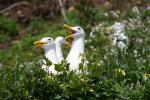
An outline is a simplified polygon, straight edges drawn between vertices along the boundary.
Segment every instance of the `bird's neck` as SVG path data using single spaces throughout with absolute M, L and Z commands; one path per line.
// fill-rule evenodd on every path
M 58 63 L 57 60 L 56 51 L 55 47 L 53 48 L 49 48 L 45 50 L 45 57 L 50 60 L 53 64 L 57 64 Z
M 57 43 L 56 44 L 56 50 L 58 62 L 60 62 L 64 60 L 63 54 L 62 51 L 61 44 Z
M 69 62 L 74 60 L 73 59 L 78 62 L 80 62 L 78 58 L 79 58 L 80 54 L 83 54 L 84 52 L 84 37 L 82 37 L 78 39 L 73 41 L 71 49 L 67 57 L 67 59 Z
M 79 51 L 75 53 L 84 53 L 84 37 L 83 37 L 81 38 L 80 38 L 76 40 L 73 41 L 71 51 Z

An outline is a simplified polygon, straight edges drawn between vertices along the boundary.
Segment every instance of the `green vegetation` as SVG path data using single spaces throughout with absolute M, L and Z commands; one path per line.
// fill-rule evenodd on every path
M 9 34 L 10 36 L 14 36 L 18 34 L 19 28 L 18 24 L 16 22 L 4 17 L 0 16 L 0 30 L 1 28 L 0 32 L 4 34 Z
M 0 16 L 0 42 L 2 42 L 6 41 L 8 36 L 14 36 L 18 35 L 19 30 L 19 26 L 16 22 L 4 17 Z
M 56 21 L 48 21 L 42 20 L 38 18 L 33 18 L 27 27 L 28 33 L 21 38 L 22 39 L 16 41 L 12 41 L 12 45 L 7 49 L 0 49 L 0 62 L 2 66 L 0 64 L 0 99 L 3 100 L 15 99 L 44 100 L 67 100 L 65 99 L 74 100 L 114 100 L 112 99 L 121 100 L 150 100 L 150 61 L 149 38 L 150 30 L 148 30 L 149 24 L 149 19 L 148 10 L 142 9 L 139 10 L 140 14 L 131 9 L 130 13 L 126 12 L 105 12 L 108 14 L 104 14 L 104 11 L 100 11 L 95 9 L 96 11 L 94 18 L 95 19 L 91 19 L 93 13 L 86 12 L 78 16 L 74 16 L 79 11 L 75 12 L 67 13 L 68 18 L 70 19 L 69 22 L 73 25 L 79 24 L 84 28 L 86 32 L 85 53 L 86 58 L 89 62 L 87 68 L 83 67 L 83 64 L 80 65 L 80 69 L 81 73 L 78 75 L 73 72 L 68 70 L 68 66 L 65 62 L 56 66 L 56 70 L 62 74 L 52 75 L 47 73 L 43 70 L 38 62 L 39 59 L 43 58 L 43 50 L 38 50 L 34 47 L 33 43 L 37 40 L 43 38 L 41 37 L 49 36 L 54 38 L 60 35 L 66 36 L 66 32 L 62 26 L 64 22 L 60 19 Z M 127 49 L 121 50 L 115 46 L 111 46 L 111 40 L 109 39 L 109 35 L 106 29 L 116 21 L 125 22 L 125 30 L 129 38 L 129 44 Z M 6 26 L 3 24 L 6 27 L 2 29 L 14 34 L 18 31 L 18 25 L 13 23 L 13 29 L 11 25 Z M 99 30 L 93 32 L 93 36 L 90 35 L 90 32 L 93 26 L 100 24 Z M 90 12 L 94 10 L 88 10 Z M 116 17 L 114 13 L 118 15 Z M 86 14 L 90 14 L 87 17 Z M 87 72 L 84 72 L 86 68 Z M 86 23 L 87 19 L 89 21 Z

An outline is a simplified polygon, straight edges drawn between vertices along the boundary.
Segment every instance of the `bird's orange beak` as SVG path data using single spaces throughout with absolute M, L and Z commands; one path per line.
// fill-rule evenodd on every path
M 40 40 L 34 42 L 35 47 L 41 48 L 43 45 L 48 44 L 45 42 L 43 42 Z
M 68 30 L 68 33 L 69 35 L 65 37 L 65 39 L 68 43 L 69 46 L 73 45 L 72 44 L 73 39 L 74 41 L 73 35 L 75 31 L 75 30 L 72 29 L 74 28 L 69 25 L 65 24 L 62 26 Z
M 69 25 L 65 24 L 62 26 L 68 30 L 68 34 L 71 35 L 75 33 L 76 31 L 73 29 L 74 28 Z
M 68 30 L 68 34 L 72 34 L 73 29 L 72 28 L 70 25 L 65 24 L 62 26 Z

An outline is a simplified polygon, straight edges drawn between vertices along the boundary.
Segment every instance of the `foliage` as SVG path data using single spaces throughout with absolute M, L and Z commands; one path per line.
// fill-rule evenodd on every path
M 150 82 L 149 80 L 146 84 L 146 85 L 145 89 L 146 87 L 145 91 L 144 96 L 146 100 L 148 100 L 150 97 L 150 91 L 149 93 L 150 86 Z
M 3 34 L 7 34 L 11 36 L 19 35 L 18 34 L 19 30 L 19 26 L 16 22 L 5 17 L 0 16 L 0 33 Z
M 36 35 L 44 32 L 45 30 L 45 25 L 44 27 L 45 23 L 44 25 L 42 19 L 38 18 L 33 18 L 30 23 L 29 26 L 28 30 L 29 34 L 34 35 Z
M 0 89 L 1 99 L 19 99 L 17 98 L 24 99 L 39 99 L 39 100 L 43 99 L 47 100 L 52 99 L 116 99 L 136 99 L 134 100 L 141 99 L 145 99 L 143 98 L 144 94 L 148 99 L 148 90 L 144 90 L 150 85 L 146 85 L 146 84 L 150 77 L 145 78 L 144 74 L 150 70 L 146 63 L 137 62 L 136 60 L 144 59 L 146 58 L 140 57 L 135 57 L 134 59 L 132 53 L 121 53 L 123 58 L 121 58 L 116 55 L 108 55 L 106 60 L 103 56 L 104 55 L 110 52 L 110 51 L 105 52 L 102 50 L 103 51 L 96 50 L 96 52 L 91 52 L 89 60 L 90 62 L 88 66 L 88 73 L 90 74 L 86 74 L 83 70 L 78 76 L 75 72 L 69 71 L 67 67 L 68 65 L 65 63 L 59 64 L 61 65 L 56 65 L 56 70 L 62 74 L 53 75 L 46 73 L 40 66 L 37 62 L 36 60 L 31 62 L 24 63 L 20 61 L 13 66 L 11 67 L 2 67 L 0 71 L 0 77 L 2 80 L 0 83 Z M 102 60 L 100 61 L 105 63 L 100 63 L 99 60 Z M 118 62 L 119 58 L 120 60 L 119 65 Z M 123 62 L 125 58 L 126 62 Z M 133 64 L 134 60 L 136 62 Z M 97 57 L 99 57 L 98 61 Z
M 8 35 L 4 34 L 0 34 L 0 43 L 4 43 L 7 39 Z

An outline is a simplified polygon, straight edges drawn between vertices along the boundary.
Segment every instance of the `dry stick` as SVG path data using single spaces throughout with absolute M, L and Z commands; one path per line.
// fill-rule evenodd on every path
M 0 13 L 1 14 L 9 10 L 10 10 L 15 7 L 19 5 L 24 5 L 22 4 L 26 5 L 30 5 L 29 4 L 27 1 L 23 1 L 21 2 L 20 2 L 13 4 L 6 8 L 1 10 Z
M 63 0 L 59 0 L 59 4 L 61 8 L 61 12 L 63 17 L 66 22 L 68 21 L 68 20 L 65 13 L 64 7 L 62 1 Z

